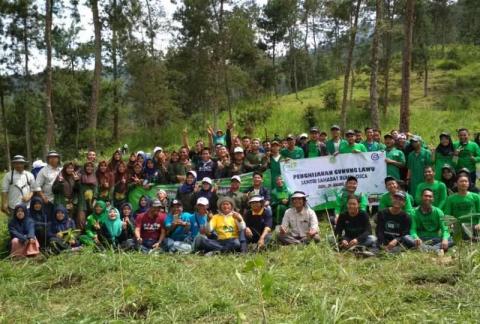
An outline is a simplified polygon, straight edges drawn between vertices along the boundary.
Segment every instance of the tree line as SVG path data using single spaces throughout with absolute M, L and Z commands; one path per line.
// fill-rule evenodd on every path
M 203 124 L 212 119 L 215 125 L 220 113 L 226 111 L 232 120 L 234 107 L 242 103 L 256 105 L 265 97 L 294 93 L 329 79 L 343 76 L 344 84 L 340 107 L 342 126 L 346 126 L 356 75 L 364 71 L 370 75 L 370 106 L 371 126 L 379 127 L 380 113 L 386 114 L 390 105 L 391 76 L 394 56 L 401 55 L 402 83 L 400 131 L 409 131 L 409 95 L 411 71 L 416 71 L 424 79 L 424 95 L 428 96 L 428 73 L 433 47 L 439 55 L 449 56 L 445 48 L 448 43 L 480 44 L 480 10 L 475 0 L 270 0 L 261 7 L 253 1 L 225 0 L 177 0 L 177 8 L 172 18 L 166 16 L 160 0 L 47 0 L 5 0 L 0 3 L 0 97 L 4 147 L 1 151 L 8 157 L 10 148 L 27 155 L 29 161 L 54 147 L 72 156 L 85 147 L 102 148 L 118 142 L 127 130 L 137 127 L 147 127 L 158 131 L 155 136 L 161 137 L 164 127 L 188 119 Z M 78 41 L 82 26 L 79 8 L 81 4 L 89 7 L 94 37 L 89 42 Z M 167 49 L 162 51 L 158 49 L 158 37 L 167 33 L 174 35 Z M 32 72 L 39 63 L 41 72 Z

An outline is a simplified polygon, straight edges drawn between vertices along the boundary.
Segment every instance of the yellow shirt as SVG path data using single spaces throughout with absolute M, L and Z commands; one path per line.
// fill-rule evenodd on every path
M 217 214 L 211 217 L 210 224 L 210 229 L 216 232 L 219 240 L 223 240 L 235 238 L 239 238 L 239 230 L 237 222 L 231 214 L 226 216 L 221 214 Z

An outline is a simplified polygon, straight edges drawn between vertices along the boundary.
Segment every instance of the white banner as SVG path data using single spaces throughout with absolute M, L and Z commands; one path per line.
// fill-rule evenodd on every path
M 384 178 L 386 177 L 386 170 L 385 153 L 381 151 L 376 152 L 340 154 L 335 157 L 329 156 L 292 160 L 281 162 L 281 172 L 285 182 L 292 191 L 302 191 L 309 195 L 308 201 L 310 206 L 314 207 L 335 201 L 338 193 L 344 186 L 347 177 L 354 176 L 358 178 L 358 187 L 357 191 L 369 195 L 379 195 L 385 192 Z

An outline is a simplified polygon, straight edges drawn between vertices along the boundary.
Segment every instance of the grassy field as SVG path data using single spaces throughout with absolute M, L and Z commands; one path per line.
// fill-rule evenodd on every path
M 478 271 L 480 260 L 479 251 L 463 245 L 442 258 L 429 254 L 410 252 L 400 255 L 358 260 L 354 256 L 336 253 L 325 243 L 303 247 L 279 247 L 265 254 L 239 255 L 204 257 L 193 255 L 170 255 L 148 256 L 137 254 L 93 253 L 86 251 L 78 255 L 62 255 L 43 261 L 0 261 L 0 322 L 114 322 L 135 321 L 150 322 L 249 323 L 265 321 L 278 323 L 391 322 L 475 322 L 480 314 L 479 291 L 480 277 Z

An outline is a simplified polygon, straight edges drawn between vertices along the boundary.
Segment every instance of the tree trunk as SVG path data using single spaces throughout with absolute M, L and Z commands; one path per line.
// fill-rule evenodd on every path
M 118 73 L 117 50 L 117 14 L 117 0 L 113 0 L 113 14 L 111 26 L 112 30 L 112 57 L 113 91 L 112 90 L 113 98 L 113 139 L 114 143 L 118 143 L 119 139 L 119 124 L 118 85 Z M 147 0 L 147 5 L 149 1 Z
M 46 100 L 45 105 L 46 127 L 46 138 L 44 150 L 44 156 L 55 144 L 55 126 L 52 109 L 52 63 L 51 65 L 52 57 L 52 46 L 51 39 L 52 34 L 53 6 L 53 0 L 46 0 L 46 7 L 45 30 L 45 38 L 47 57 L 47 63 L 45 71 L 45 90 Z
M 349 101 L 348 101 L 350 106 L 352 106 L 353 100 L 353 93 L 355 85 L 355 80 L 356 82 L 355 75 L 355 69 L 354 66 L 351 70 L 351 78 L 349 90 Z M 353 66 L 353 63 L 352 64 Z
M 8 171 L 11 171 L 11 156 L 10 149 L 8 132 L 6 116 L 6 112 L 4 98 L 5 97 L 4 84 L 2 79 L 0 79 L 0 101 L 1 115 L 3 127 L 4 134 L 5 148 L 6 160 L 8 167 Z
M 150 40 L 150 50 L 152 58 L 156 57 L 155 56 L 155 51 L 154 44 L 155 36 L 153 30 L 153 21 L 152 17 L 151 8 L 149 0 L 146 0 L 147 11 L 148 15 L 149 27 L 149 34 L 148 36 Z M 115 0 L 115 4 L 116 6 L 116 2 Z
M 30 85 L 29 62 L 29 51 L 28 32 L 28 28 L 27 15 L 23 16 L 24 32 L 23 38 L 24 52 L 25 83 L 24 88 L 24 95 L 23 102 L 25 114 L 25 136 L 27 156 L 27 161 L 32 161 L 32 148 L 30 126 L 30 113 L 29 115 L 30 107 L 28 101 L 30 94 Z
M 424 97 L 427 97 L 428 95 L 428 80 L 429 76 L 428 67 L 428 59 L 429 58 L 425 57 L 424 62 Z
M 98 0 L 90 0 L 91 7 L 92 11 L 94 30 L 95 60 L 94 73 L 92 83 L 92 94 L 90 106 L 90 113 L 89 128 L 91 132 L 91 136 L 90 141 L 91 149 L 96 149 L 96 133 L 97 123 L 98 107 L 100 92 L 100 83 L 102 66 L 101 57 L 102 52 L 101 37 L 101 24 L 99 16 L 98 4 Z
M 400 122 L 399 127 L 401 132 L 408 132 L 410 124 L 410 109 L 409 105 L 410 97 L 410 78 L 411 62 L 412 40 L 414 20 L 414 16 L 415 0 L 407 0 L 405 14 L 404 37 L 404 46 L 402 56 L 402 86 L 400 110 Z
M 354 11 L 354 21 L 350 33 L 350 40 L 344 78 L 344 84 L 342 104 L 341 111 L 341 126 L 344 131 L 346 129 L 347 121 L 347 106 L 349 79 L 350 76 L 353 57 L 353 53 L 355 45 L 355 41 L 357 29 L 359 13 L 360 12 L 361 0 L 357 0 Z
M 273 70 L 274 86 L 273 84 L 274 90 L 275 98 L 278 99 L 277 85 L 277 81 L 276 62 L 276 42 L 274 39 L 272 46 L 272 66 Z
M 383 107 L 382 111 L 384 116 L 386 116 L 388 110 L 389 102 L 389 78 L 390 66 L 392 47 L 392 40 L 391 35 L 393 28 L 393 17 L 394 7 L 392 3 L 388 0 L 387 2 L 387 13 L 389 21 L 389 28 L 384 32 L 385 38 L 385 48 L 384 61 L 383 76 L 384 80 L 383 103 Z
M 382 27 L 382 14 L 383 0 L 376 0 L 376 18 L 375 29 L 372 42 L 371 65 L 370 92 L 370 106 L 371 124 L 373 128 L 379 129 L 380 127 L 379 117 L 378 110 L 378 69 L 379 43 L 380 35 Z

